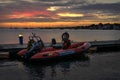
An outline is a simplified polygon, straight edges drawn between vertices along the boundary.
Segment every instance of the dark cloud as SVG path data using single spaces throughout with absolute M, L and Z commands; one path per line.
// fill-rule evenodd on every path
M 0 0 L 0 22 L 15 22 L 13 21 L 19 22 L 20 20 L 20 22 L 24 21 L 25 22 L 34 21 L 38 22 L 51 21 L 74 21 L 91 20 L 96 20 L 103 21 L 108 19 L 106 18 L 101 18 L 100 19 L 101 14 L 107 15 L 110 20 L 113 20 L 120 21 L 120 2 L 116 3 L 97 3 L 97 1 L 95 0 L 10 0 L 2 1 Z M 28 18 L 10 18 L 7 16 L 12 15 L 16 12 L 21 13 L 33 13 L 35 12 L 35 17 L 34 15 Z M 62 12 L 67 12 L 80 14 L 84 14 L 84 16 L 82 17 L 58 17 L 57 13 L 64 13 Z M 51 6 L 58 7 L 59 7 L 59 9 L 55 11 L 48 11 L 47 9 L 51 7 Z M 41 12 L 45 12 L 50 14 L 48 15 L 43 13 L 43 16 Z M 112 18 L 111 16 L 118 16 Z M 36 13 L 37 12 L 41 13 L 40 14 Z M 43 18 L 38 18 L 40 17 L 45 17 Z M 52 17 L 56 17 L 56 19 L 54 18 Z M 100 16 L 98 16 L 99 14 Z
M 96 10 L 106 11 L 113 12 L 120 12 L 120 3 L 112 3 L 110 4 L 92 4 L 85 6 L 78 7 L 78 9 L 87 10 L 93 10 L 91 11 Z M 77 9 L 77 8 L 76 7 L 76 9 Z

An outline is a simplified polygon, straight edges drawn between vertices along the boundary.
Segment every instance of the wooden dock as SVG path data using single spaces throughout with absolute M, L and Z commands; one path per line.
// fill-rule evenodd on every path
M 112 40 L 110 41 L 94 41 L 90 42 L 91 44 L 91 45 L 90 49 L 97 52 L 101 52 L 112 51 L 120 51 L 120 40 Z
M 25 44 L 22 45 L 18 44 L 0 44 L 0 51 L 5 51 L 6 53 L 6 51 L 19 50 L 26 48 L 28 46 Z
M 120 40 L 112 40 L 110 41 L 94 41 L 88 42 L 92 45 L 91 46 L 88 51 L 92 52 L 96 52 L 109 51 L 120 51 Z M 26 48 L 28 46 L 25 44 L 22 45 L 18 44 L 0 44 L 0 56 L 4 55 L 1 53 L 6 52 L 11 56 L 12 53 L 12 58 L 14 53 L 14 56 L 17 52 L 21 50 Z M 48 46 L 50 44 L 45 44 L 45 46 Z

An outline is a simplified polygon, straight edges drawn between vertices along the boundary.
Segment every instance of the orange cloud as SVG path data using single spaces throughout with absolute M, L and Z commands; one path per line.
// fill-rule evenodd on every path
M 62 17 L 83 17 L 84 15 L 85 14 L 81 14 L 71 13 L 58 13 L 57 15 L 61 16 Z
M 52 6 L 46 9 L 49 11 L 55 11 L 59 9 L 61 7 L 59 7 Z

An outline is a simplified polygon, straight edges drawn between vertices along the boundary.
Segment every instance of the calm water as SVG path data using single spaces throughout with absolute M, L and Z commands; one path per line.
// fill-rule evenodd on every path
M 116 40 L 120 39 L 120 30 L 83 30 L 77 29 L 79 30 L 67 29 L 62 29 L 64 30 L 56 29 L 0 29 L 0 44 L 12 44 L 19 43 L 18 40 L 18 35 L 21 34 L 24 36 L 24 43 L 27 43 L 28 39 L 28 36 L 31 35 L 32 32 L 37 34 L 38 35 L 42 38 L 44 42 L 50 42 L 52 38 L 54 38 L 58 41 L 56 42 L 61 42 L 61 37 L 62 33 L 66 31 L 69 32 L 70 36 L 70 39 L 73 41 L 78 41 L 76 42 L 83 41 L 90 41 L 99 40 L 97 41 L 106 40 Z
M 0 80 L 120 80 L 120 52 L 102 52 L 104 53 L 86 54 L 89 56 L 82 58 L 80 56 L 79 60 L 77 59 L 65 61 L 61 61 L 56 63 L 42 64 L 38 63 L 36 64 L 32 64 L 24 63 L 20 61 L 16 60 L 0 60 Z M 116 40 L 120 39 L 120 31 L 116 30 L 68 30 L 70 29 L 63 30 L 55 29 L 51 30 L 47 30 L 43 29 L 44 30 L 38 29 L 0 29 L 0 44 L 7 44 L 14 43 L 18 43 L 18 35 L 21 34 L 24 36 L 24 42 L 26 43 L 28 40 L 28 36 L 33 32 L 39 35 L 40 35 L 44 42 L 50 42 L 51 38 L 56 38 L 56 39 L 59 43 L 61 40 L 61 34 L 66 31 L 70 33 L 70 39 L 74 41 L 82 41 L 107 40 Z
M 54 63 L 43 65 L 39 64 L 41 63 L 32 64 L 24 63 L 20 61 L 15 61 L 17 60 L 11 61 L 8 60 L 4 61 L 0 60 L 0 80 L 120 80 L 120 52 L 103 52 L 105 53 L 94 54 L 90 54 L 88 55 L 89 59 L 85 60 L 85 59 L 78 60 L 64 61 L 56 63 L 52 64 Z

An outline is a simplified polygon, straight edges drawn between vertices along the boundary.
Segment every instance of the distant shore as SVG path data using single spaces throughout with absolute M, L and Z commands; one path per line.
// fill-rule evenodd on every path
M 109 23 L 105 24 L 100 23 L 98 24 L 92 24 L 88 26 L 78 26 L 64 27 L 66 26 L 62 27 L 21 27 L 23 28 L 15 27 L 0 27 L 0 29 L 84 29 L 97 30 L 120 30 L 120 23 L 116 23 L 112 24 Z

